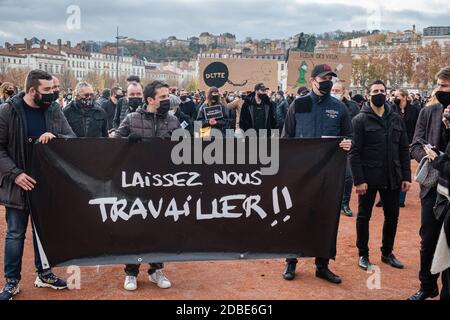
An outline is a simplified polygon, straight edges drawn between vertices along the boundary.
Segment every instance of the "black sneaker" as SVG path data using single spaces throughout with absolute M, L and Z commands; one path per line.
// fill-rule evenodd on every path
M 1 293 L 0 294 L 0 301 L 3 301 L 12 300 L 14 295 L 19 294 L 20 292 L 19 282 L 15 280 L 8 280 L 7 278 L 7 281 Z
M 35 287 L 40 288 L 50 288 L 56 290 L 62 290 L 67 288 L 67 284 L 64 280 L 60 279 L 50 271 L 38 274 L 38 275 L 35 281 Z

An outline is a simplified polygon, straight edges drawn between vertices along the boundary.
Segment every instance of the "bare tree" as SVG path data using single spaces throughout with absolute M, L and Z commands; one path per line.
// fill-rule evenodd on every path
M 389 59 L 390 71 L 388 75 L 388 79 L 391 85 L 392 86 L 398 88 L 403 86 L 405 82 L 412 79 L 414 72 L 415 57 L 414 57 L 409 48 L 405 46 L 401 46 L 400 48 L 396 50 L 389 54 Z
M 68 70 L 64 70 L 59 79 L 62 87 L 65 90 L 70 89 L 72 89 L 76 86 L 77 80 L 74 75 L 72 71 Z

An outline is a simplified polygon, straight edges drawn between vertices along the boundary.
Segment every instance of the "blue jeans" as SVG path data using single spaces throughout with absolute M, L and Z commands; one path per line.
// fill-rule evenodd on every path
M 24 247 L 25 237 L 29 219 L 29 212 L 27 211 L 19 210 L 11 208 L 6 208 L 6 214 L 7 228 L 4 252 L 4 270 L 5 278 L 21 281 L 22 261 Z M 33 243 L 35 259 L 35 266 L 38 273 L 42 273 L 44 271 L 42 267 L 34 230 L 33 231 Z
M 405 204 L 406 203 L 406 199 L 407 193 L 405 192 L 401 192 L 400 195 L 400 202 L 401 204 Z

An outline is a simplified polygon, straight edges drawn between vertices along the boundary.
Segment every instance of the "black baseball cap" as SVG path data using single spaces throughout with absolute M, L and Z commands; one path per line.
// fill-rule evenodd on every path
M 263 83 L 259 83 L 255 85 L 255 91 L 262 90 L 267 90 L 270 88 L 267 88 Z
M 332 75 L 333 77 L 337 77 L 337 75 L 333 70 L 328 64 L 319 64 L 321 65 L 316 65 L 312 71 L 311 76 L 312 78 L 319 77 L 323 77 L 327 75 Z
M 300 87 L 297 91 L 297 94 L 300 95 L 309 93 L 309 92 L 308 88 L 303 86 L 304 87 Z

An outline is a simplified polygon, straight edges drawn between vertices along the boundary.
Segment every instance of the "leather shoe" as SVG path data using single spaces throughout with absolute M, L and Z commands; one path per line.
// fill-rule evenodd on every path
M 361 256 L 358 263 L 359 267 L 366 271 L 368 271 L 372 265 L 370 261 L 368 256 Z
M 283 274 L 283 277 L 284 279 L 289 281 L 294 280 L 295 277 L 296 263 L 292 263 L 290 262 L 288 263 L 287 264 L 285 270 Z
M 341 284 L 342 282 L 341 278 L 340 277 L 336 275 L 327 268 L 328 269 L 323 269 L 321 270 L 317 269 L 316 272 L 316 277 L 323 279 L 331 283 L 336 284 Z
M 383 263 L 385 263 L 395 268 L 400 269 L 404 269 L 404 265 L 392 254 L 388 255 L 390 256 L 385 256 L 383 255 L 381 259 Z
M 410 301 L 424 301 L 424 300 L 437 297 L 439 295 L 439 291 L 440 290 L 436 289 L 433 291 L 425 291 L 421 289 L 416 293 L 407 299 Z
M 342 205 L 342 209 L 343 215 L 349 217 L 353 217 L 353 213 L 349 206 L 348 205 L 344 205 L 343 207 Z

